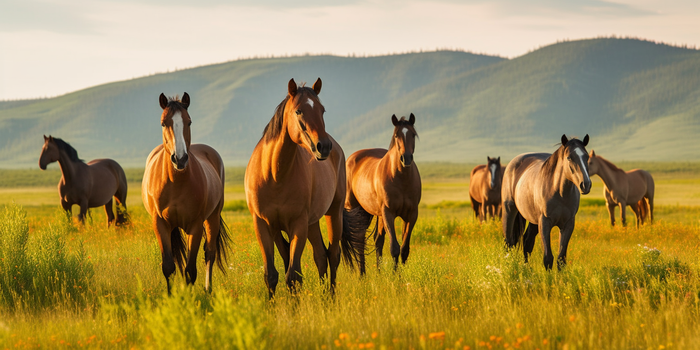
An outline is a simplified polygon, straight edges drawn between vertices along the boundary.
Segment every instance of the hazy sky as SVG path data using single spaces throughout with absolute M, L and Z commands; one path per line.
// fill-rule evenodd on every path
M 700 1 L 694 0 L 439 0 L 435 1 L 417 0 L 313 0 L 307 1 L 275 0 L 114 0 L 0 0 L 0 100 L 56 96 L 99 84 L 173 70 L 255 56 L 313 54 L 327 53 L 338 55 L 376 55 L 421 50 L 458 49 L 513 58 L 557 41 L 615 35 L 638 37 L 675 44 L 700 46 Z

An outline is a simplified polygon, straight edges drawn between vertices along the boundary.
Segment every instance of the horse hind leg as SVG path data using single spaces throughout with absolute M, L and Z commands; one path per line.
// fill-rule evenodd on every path
M 105 213 L 106 211 L 107 221 L 108 227 L 113 224 L 115 224 L 115 216 L 113 212 L 113 201 L 110 197 L 110 200 L 104 205 Z
M 320 282 L 323 283 L 327 277 L 328 263 L 327 249 L 323 240 L 320 228 L 319 222 L 315 222 L 308 227 L 308 239 L 311 244 L 313 251 L 314 260 L 318 270 Z
M 375 236 L 375 250 L 377 269 L 380 270 L 382 265 L 384 244 L 386 235 L 385 234 L 386 232 L 384 228 L 383 219 L 380 215 L 376 217 Z
M 470 195 L 470 199 L 473 210 L 474 210 L 475 218 L 479 219 L 481 222 L 481 204 L 472 197 Z
M 532 223 L 528 223 L 526 230 L 523 237 L 523 245 L 524 261 L 527 263 L 530 256 L 533 250 L 535 242 L 536 237 L 538 233 L 538 226 Z

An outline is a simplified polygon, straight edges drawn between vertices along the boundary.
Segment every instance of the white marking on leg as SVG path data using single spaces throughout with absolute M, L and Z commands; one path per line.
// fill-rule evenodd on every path
M 309 104 L 312 109 L 314 107 L 314 103 L 312 99 L 310 98 L 307 99 L 307 104 Z
M 175 145 L 176 157 L 180 159 L 187 153 L 186 144 L 184 136 L 184 123 L 183 118 L 181 112 L 177 111 L 172 117 L 173 121 L 173 129 L 175 141 Z

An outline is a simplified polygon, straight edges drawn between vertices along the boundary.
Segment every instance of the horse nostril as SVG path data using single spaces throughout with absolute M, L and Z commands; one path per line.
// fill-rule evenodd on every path
M 320 142 L 318 142 L 316 146 L 316 148 L 319 152 L 323 153 L 324 148 L 322 143 Z
M 171 162 L 173 163 L 177 163 L 177 159 L 175 154 L 174 154 L 172 155 L 171 156 Z

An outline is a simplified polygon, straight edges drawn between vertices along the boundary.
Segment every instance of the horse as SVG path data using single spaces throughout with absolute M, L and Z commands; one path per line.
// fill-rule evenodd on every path
M 517 156 L 507 166 L 504 173 L 502 188 L 502 199 L 503 215 L 502 220 L 505 243 L 508 248 L 515 247 L 523 235 L 523 251 L 526 263 L 533 249 L 535 238 L 539 229 L 542 234 L 544 257 L 543 261 L 546 269 L 550 270 L 553 265 L 553 257 L 550 244 L 550 234 L 552 227 L 557 226 L 560 230 L 560 247 L 557 266 L 560 271 L 566 264 L 567 247 L 575 226 L 575 217 L 579 207 L 580 193 L 589 194 L 591 187 L 591 181 L 588 171 L 588 154 L 585 149 L 590 139 L 587 134 L 582 141 L 578 139 L 568 139 L 565 134 L 561 136 L 561 145 L 553 154 L 543 153 L 528 153 Z M 529 223 L 525 232 L 526 219 Z
M 60 204 L 70 219 L 73 204 L 80 205 L 79 221 L 84 224 L 85 218 L 89 208 L 104 206 L 107 217 L 108 226 L 112 224 L 119 226 L 126 224 L 128 220 L 126 204 L 127 190 L 127 182 L 125 174 L 121 166 L 115 161 L 111 159 L 95 159 L 86 164 L 83 160 L 79 159 L 77 151 L 62 139 L 44 135 L 44 143 L 39 160 L 39 166 L 42 170 L 46 169 L 47 165 L 57 161 L 61 169 L 62 177 L 58 185 L 58 189 L 60 197 Z M 116 219 L 112 209 L 113 196 L 116 201 Z
M 604 158 L 596 155 L 594 151 L 591 151 L 588 161 L 590 175 L 598 175 L 602 180 L 604 184 L 604 192 L 606 203 L 610 218 L 611 226 L 615 226 L 615 217 L 614 213 L 616 205 L 620 207 L 622 225 L 626 227 L 626 206 L 629 205 L 636 216 L 636 228 L 643 223 L 648 215 L 652 224 L 653 222 L 653 205 L 655 186 L 653 178 L 650 173 L 644 170 L 638 169 L 631 170 L 626 172 Z
M 401 255 L 401 261 L 404 265 L 410 253 L 410 238 L 418 216 L 418 207 L 421 197 L 422 185 L 419 171 L 413 160 L 413 156 L 417 134 L 414 126 L 416 117 L 411 113 L 408 120 L 403 116 L 399 121 L 394 114 L 391 118 L 394 128 L 389 149 L 377 148 L 359 150 L 350 156 L 346 164 L 348 177 L 345 204 L 346 209 L 360 208 L 370 216 L 365 222 L 364 231 L 368 227 L 373 216 L 377 218 L 374 232 L 377 262 L 377 269 L 381 264 L 382 254 L 385 238 L 385 232 L 388 231 L 391 239 L 391 254 L 394 261 L 394 270 L 397 268 L 399 255 Z M 400 248 L 396 236 L 394 222 L 396 217 L 403 219 L 403 229 L 402 244 Z M 365 272 L 364 257 L 361 257 L 360 268 L 361 274 Z
M 482 222 L 488 219 L 488 215 L 492 218 L 497 216 L 501 219 L 501 187 L 503 175 L 503 169 L 500 162 L 500 157 L 496 158 L 487 157 L 487 164 L 478 165 L 471 171 L 469 189 L 470 200 L 476 217 Z
M 159 102 L 163 111 L 161 116 L 162 136 L 163 143 L 152 150 L 147 159 L 142 185 L 142 197 L 144 205 L 152 219 L 152 223 L 162 255 L 162 269 L 169 295 L 171 290 L 170 277 L 175 271 L 176 265 L 188 284 L 194 284 L 197 277 L 196 261 L 202 236 L 206 233 L 204 246 L 206 269 L 205 290 L 211 293 L 213 265 L 216 262 L 220 270 L 225 274 L 224 263 L 226 256 L 226 249 L 230 240 L 227 227 L 220 215 L 224 204 L 224 165 L 220 156 L 212 147 L 202 144 L 191 144 L 191 117 L 188 112 L 191 97 L 185 92 L 181 100 L 160 95 Z M 188 241 L 186 245 L 181 230 L 187 234 Z M 186 266 L 184 261 L 187 254 Z
M 274 296 L 279 276 L 274 264 L 274 248 L 276 244 L 284 263 L 286 284 L 292 293 L 302 286 L 301 257 L 307 238 L 311 244 L 315 261 L 321 281 L 325 281 L 330 264 L 330 292 L 334 293 L 336 274 L 342 255 L 347 264 L 352 268 L 360 253 L 360 241 L 364 239 L 364 232 L 353 230 L 354 214 L 344 210 L 343 203 L 346 187 L 345 158 L 342 148 L 326 131 L 323 116 L 325 109 L 318 98 L 323 82 L 318 78 L 311 88 L 297 85 L 294 79 L 288 80 L 287 95 L 277 107 L 262 136 L 253 151 L 246 169 L 244 183 L 247 204 L 253 219 L 255 232 L 262 252 L 264 268 L 264 277 L 270 300 Z M 329 247 L 325 246 L 319 223 L 322 215 L 327 219 Z M 282 231 L 286 232 L 289 241 L 283 237 Z

